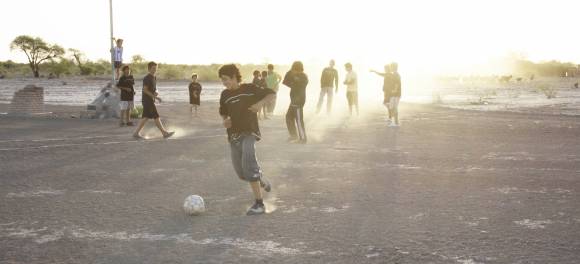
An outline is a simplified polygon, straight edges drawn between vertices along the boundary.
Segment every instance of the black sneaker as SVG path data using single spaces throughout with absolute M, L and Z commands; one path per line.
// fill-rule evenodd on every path
M 253 206 L 248 209 L 247 214 L 248 216 L 253 215 L 257 215 L 264 214 L 265 212 L 265 206 L 262 202 L 262 204 L 255 203 Z
M 263 177 L 261 177 L 260 182 L 260 186 L 265 190 L 263 191 L 270 192 L 271 190 L 271 185 L 267 179 Z
M 169 132 L 163 136 L 165 139 L 169 138 L 175 134 L 175 132 L 173 131 L 171 132 Z

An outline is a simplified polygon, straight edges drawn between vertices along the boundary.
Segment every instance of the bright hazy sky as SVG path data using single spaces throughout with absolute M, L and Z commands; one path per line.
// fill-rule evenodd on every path
M 333 0 L 293 0 L 289 1 L 265 0 L 114 0 L 115 36 L 125 39 L 124 61 L 130 61 L 131 55 L 140 54 L 148 60 L 170 63 L 200 64 L 234 62 L 247 63 L 272 62 L 286 64 L 299 59 L 309 63 L 326 63 L 329 58 L 335 58 L 340 66 L 346 60 L 361 64 L 377 66 L 392 61 L 420 70 L 459 70 L 467 65 L 481 63 L 514 52 L 521 52 L 534 61 L 553 59 L 580 63 L 579 3 L 575 1 L 552 0 L 548 1 L 484 0 L 479 1 L 457 0 L 420 1 L 416 0 L 382 1 L 362 0 L 351 1 Z M 51 43 L 56 43 L 66 48 L 75 48 L 85 52 L 89 59 L 108 58 L 109 40 L 109 0 L 2 0 L 0 46 L 0 60 L 26 61 L 21 53 L 9 50 L 9 43 L 18 35 L 25 34 L 41 37 Z

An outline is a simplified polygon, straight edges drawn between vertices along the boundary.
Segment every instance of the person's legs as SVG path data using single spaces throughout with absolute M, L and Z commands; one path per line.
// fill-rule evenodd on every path
M 125 114 L 126 110 L 120 110 L 120 126 L 124 126 L 122 125 L 126 124 L 125 118 Z
M 395 97 L 394 96 L 392 105 L 393 111 L 393 115 L 395 124 L 398 125 L 399 125 L 398 108 L 400 100 L 400 97 Z
M 245 180 L 243 172 L 242 163 L 242 145 L 240 141 L 235 140 L 231 142 L 230 141 L 231 157 L 232 163 L 235 171 L 237 175 L 241 180 Z
M 164 136 L 170 133 L 164 128 L 164 127 L 159 117 L 155 118 L 154 120 L 157 127 L 162 133 Z
M 149 119 L 145 117 L 141 119 L 138 125 L 136 130 L 133 135 L 135 137 L 141 137 L 140 134 L 141 131 L 147 122 L 148 120 Z
M 331 112 L 333 100 L 333 94 L 334 92 L 332 87 L 328 87 L 330 88 L 327 88 L 327 114 L 330 114 Z
M 267 116 L 267 107 L 266 105 L 262 107 L 262 111 L 263 113 L 264 119 L 269 119 Z
M 323 102 L 325 94 L 326 96 L 327 89 L 326 87 L 322 87 L 320 91 L 319 99 L 318 101 L 316 113 L 319 113 L 321 109 Z
M 358 117 L 360 113 L 359 112 L 358 94 L 358 92 L 354 92 L 354 104 L 356 108 L 357 115 Z
M 125 119 L 128 125 L 134 125 L 132 124 L 131 115 L 132 111 L 134 107 L 134 105 L 133 101 L 128 101 L 128 107 L 125 114 L 126 115 L 126 119 Z
M 352 108 L 353 104 L 352 99 L 352 94 L 351 92 L 347 92 L 346 94 L 347 102 L 349 109 L 349 113 L 351 117 L 352 115 Z
M 301 143 L 306 143 L 307 139 L 304 125 L 303 108 L 303 106 L 299 107 L 296 107 L 295 112 L 296 110 L 296 116 L 295 120 L 297 127 L 298 133 Z
M 290 139 L 296 139 L 297 137 L 296 127 L 295 123 L 296 115 L 296 107 L 290 105 L 286 114 L 286 123 L 287 127 L 290 137 Z
M 247 214 L 251 215 L 265 213 L 265 207 L 263 203 L 263 198 L 261 188 L 262 171 L 258 163 L 255 151 L 255 144 L 256 138 L 252 135 L 245 135 L 240 138 L 241 142 L 242 156 L 242 161 L 241 161 L 244 177 L 249 183 L 251 187 L 256 203 L 249 209 Z
M 271 115 L 273 115 L 274 110 L 276 105 L 277 95 L 275 94 L 273 99 L 268 103 L 268 113 Z

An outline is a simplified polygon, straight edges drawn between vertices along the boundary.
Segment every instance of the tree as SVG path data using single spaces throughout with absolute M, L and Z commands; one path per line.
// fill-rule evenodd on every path
M 64 54 L 64 49 L 56 44 L 49 44 L 45 42 L 45 41 L 38 37 L 34 38 L 26 35 L 22 35 L 15 38 L 10 45 L 10 49 L 13 50 L 19 49 L 25 53 L 28 59 L 29 65 L 33 73 L 35 78 L 39 78 L 39 66 L 43 61 L 59 57 Z
M 84 53 L 79 50 L 70 48 L 67 50 L 76 62 L 79 69 L 81 75 L 91 75 L 93 71 L 94 70 L 90 67 L 85 66 L 84 57 Z
M 137 54 L 137 55 L 132 56 L 132 63 L 135 64 L 139 64 L 144 62 L 145 61 L 143 57 L 142 56 Z

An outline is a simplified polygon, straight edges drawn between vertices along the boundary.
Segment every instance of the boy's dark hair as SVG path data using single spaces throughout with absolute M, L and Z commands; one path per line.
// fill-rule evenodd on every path
M 218 71 L 218 77 L 225 76 L 227 76 L 233 79 L 234 78 L 236 79 L 238 83 L 241 82 L 242 77 L 239 70 L 237 66 L 233 64 L 228 64 L 220 67 L 220 68 Z
M 267 67 L 268 70 L 273 70 L 274 69 L 274 65 L 272 64 L 268 64 Z
M 198 77 L 198 74 L 197 73 L 193 73 L 191 76 L 191 78 L 196 77 Z
M 148 70 L 155 66 L 159 65 L 153 61 L 152 61 L 148 63 Z
M 291 70 L 295 71 L 302 72 L 304 71 L 304 67 L 301 61 L 296 61 L 292 64 L 291 69 Z
M 260 71 L 256 70 L 253 71 L 253 76 L 257 76 L 260 75 Z
M 124 71 L 130 68 L 129 67 L 128 65 L 124 65 L 123 67 L 122 65 L 121 71 Z
M 266 71 L 262 71 L 261 74 L 262 77 L 264 77 L 268 76 L 268 72 Z
M 349 62 L 350 63 L 346 63 L 345 66 L 347 68 L 353 69 L 352 68 L 352 64 Z
M 390 64 L 390 69 L 395 72 L 398 70 L 398 63 L 394 62 Z

